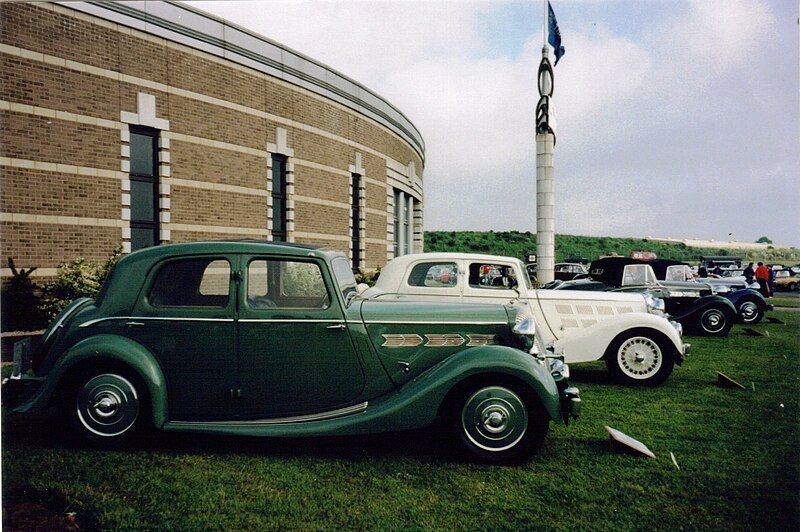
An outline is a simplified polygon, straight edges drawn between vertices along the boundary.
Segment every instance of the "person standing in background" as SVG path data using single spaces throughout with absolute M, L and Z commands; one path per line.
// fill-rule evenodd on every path
M 768 286 L 770 297 L 774 294 L 774 290 L 775 272 L 771 264 L 767 264 L 766 266 L 768 270 Z
M 753 264 L 752 262 L 748 264 L 748 266 L 744 269 L 743 274 L 744 276 L 748 285 L 753 283 L 753 281 L 755 273 L 753 268 Z
M 763 262 L 758 262 L 758 265 L 755 271 L 755 276 L 757 283 L 758 281 L 760 291 L 765 298 L 770 297 L 769 284 L 768 286 L 769 274 L 768 268 L 764 266 Z

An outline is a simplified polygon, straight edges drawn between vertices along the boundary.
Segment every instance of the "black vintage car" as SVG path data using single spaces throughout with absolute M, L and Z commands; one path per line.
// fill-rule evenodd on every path
M 589 270 L 589 278 L 563 282 L 554 288 L 560 290 L 577 290 L 646 292 L 664 301 L 665 311 L 685 328 L 688 333 L 692 333 L 713 336 L 726 336 L 737 318 L 737 309 L 728 299 L 715 294 L 709 285 L 695 282 L 663 282 L 658 280 L 650 262 L 622 257 L 609 257 L 592 261 Z
M 692 283 L 710 286 L 713 292 L 726 298 L 736 307 L 738 322 L 750 325 L 758 323 L 762 320 L 766 312 L 773 309 L 760 292 L 748 286 L 746 280 L 730 279 L 715 279 L 711 278 L 695 280 L 692 275 L 688 264 L 676 260 L 660 259 L 649 262 L 660 284 L 666 287 L 685 287 L 687 283 Z

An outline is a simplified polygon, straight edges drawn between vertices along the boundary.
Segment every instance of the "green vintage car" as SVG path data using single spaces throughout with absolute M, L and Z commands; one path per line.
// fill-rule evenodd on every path
M 551 419 L 566 419 L 577 414 L 578 390 L 567 386 L 568 369 L 563 361 L 530 354 L 533 325 L 527 320 L 515 325 L 515 310 L 500 305 L 362 301 L 346 255 L 309 246 L 251 241 L 229 241 L 163 245 L 126 255 L 111 272 L 97 300 L 79 299 L 66 308 L 47 329 L 38 346 L 28 342 L 16 345 L 14 374 L 4 388 L 28 384 L 33 388 L 16 412 L 34 412 L 51 404 L 62 405 L 77 430 L 92 441 L 115 446 L 146 425 L 169 431 L 268 436 L 306 436 L 374 433 L 426 427 L 443 418 L 464 446 L 475 456 L 495 463 L 526 459 L 543 441 Z

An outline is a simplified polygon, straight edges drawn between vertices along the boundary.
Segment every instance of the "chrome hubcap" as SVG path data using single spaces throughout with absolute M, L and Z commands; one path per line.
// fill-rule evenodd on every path
M 522 399 L 509 389 L 498 386 L 490 386 L 479 390 L 467 399 L 462 412 L 462 428 L 466 437 L 475 445 L 482 449 L 489 451 L 502 451 L 510 448 L 519 442 L 527 430 L 528 418 L 527 410 Z
M 752 321 L 757 316 L 758 312 L 758 308 L 756 304 L 752 302 L 748 301 L 740 307 L 740 311 L 743 321 Z
M 77 397 L 77 414 L 82 425 L 95 435 L 106 437 L 118 436 L 128 430 L 134 423 L 138 415 L 139 405 L 138 397 L 135 388 L 130 381 L 121 376 L 113 374 L 103 374 L 93 378 L 84 385 Z
M 644 379 L 649 377 L 658 372 L 662 364 L 663 360 L 661 349 L 656 342 L 646 337 L 632 337 L 624 342 L 620 347 L 618 351 L 618 360 L 619 366 L 623 373 L 629 377 L 636 379 Z
M 722 329 L 724 325 L 724 317 L 721 311 L 716 309 L 712 309 L 707 311 L 703 314 L 701 322 L 704 329 L 709 332 L 716 332 Z

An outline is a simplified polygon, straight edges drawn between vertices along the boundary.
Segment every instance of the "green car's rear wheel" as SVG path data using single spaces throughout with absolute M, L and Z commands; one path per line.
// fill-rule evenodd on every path
M 73 424 L 84 438 L 94 443 L 112 446 L 117 445 L 128 439 L 140 425 L 141 393 L 131 378 L 115 373 L 102 373 L 82 380 L 77 386 L 72 407 Z
M 460 402 L 460 409 L 456 428 L 465 449 L 474 457 L 493 463 L 511 463 L 526 460 L 541 446 L 549 428 L 549 416 L 539 402 L 528 399 L 512 387 L 504 385 L 485 385 L 473 388 L 465 394 Z

